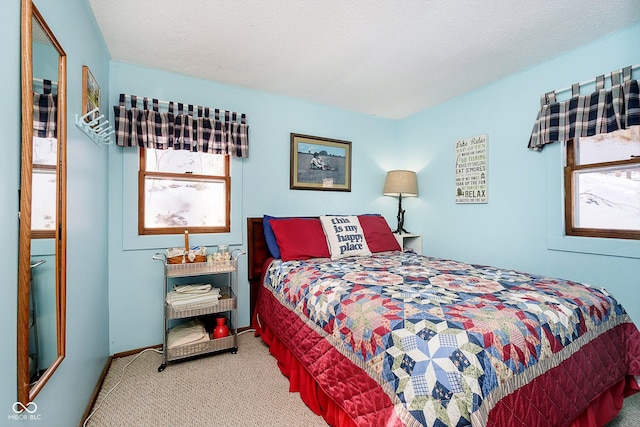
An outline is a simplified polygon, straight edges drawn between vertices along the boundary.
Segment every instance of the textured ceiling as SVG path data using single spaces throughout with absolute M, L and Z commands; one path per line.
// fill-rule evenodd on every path
M 88 0 L 113 59 L 266 92 L 390 118 L 402 118 L 611 33 L 640 21 L 640 0 L 283 0 L 188 0 Z

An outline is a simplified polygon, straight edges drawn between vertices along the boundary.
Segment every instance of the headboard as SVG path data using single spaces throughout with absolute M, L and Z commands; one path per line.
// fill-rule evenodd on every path
M 254 218 L 250 217 L 247 220 L 247 229 L 248 241 L 247 245 L 248 251 L 248 278 L 250 286 L 250 315 L 253 316 L 260 286 L 262 271 L 265 262 L 271 255 L 268 249 L 264 235 L 263 217 L 258 217 Z

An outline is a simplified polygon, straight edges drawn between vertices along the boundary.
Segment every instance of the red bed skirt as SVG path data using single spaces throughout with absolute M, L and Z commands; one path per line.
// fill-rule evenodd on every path
M 604 392 L 590 404 L 586 411 L 581 414 L 571 425 L 571 427 L 599 427 L 603 426 L 614 419 L 620 411 L 623 405 L 624 398 L 634 394 L 640 390 L 640 388 L 633 377 L 630 376 L 620 381 Z

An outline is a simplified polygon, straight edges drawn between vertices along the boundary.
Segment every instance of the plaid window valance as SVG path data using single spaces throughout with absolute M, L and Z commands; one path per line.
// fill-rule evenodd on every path
M 611 88 L 604 89 L 605 79 L 603 75 L 596 78 L 596 91 L 586 95 L 579 95 L 580 88 L 578 83 L 572 86 L 572 98 L 558 103 L 555 91 L 544 94 L 541 98 L 541 107 L 536 119 L 529 142 L 528 147 L 534 150 L 541 150 L 545 145 L 550 143 L 569 140 L 575 137 L 582 137 L 611 132 L 640 124 L 640 93 L 638 80 L 631 80 L 632 67 L 627 67 L 620 71 L 611 73 Z
M 57 94 L 53 93 L 52 88 L 54 83 L 46 79 L 42 81 L 42 93 L 38 93 L 34 91 L 33 108 L 33 136 L 43 138 L 56 138 L 57 132 Z
M 167 149 L 179 149 L 216 154 L 227 154 L 237 157 L 248 157 L 249 141 L 245 114 L 178 103 L 168 102 L 168 111 L 160 112 L 158 99 L 140 98 L 136 96 L 120 94 L 119 106 L 114 106 L 114 115 L 116 144 L 125 147 L 137 146 L 142 148 Z M 127 109 L 126 101 L 129 97 L 129 109 Z M 137 104 L 141 102 L 141 107 Z

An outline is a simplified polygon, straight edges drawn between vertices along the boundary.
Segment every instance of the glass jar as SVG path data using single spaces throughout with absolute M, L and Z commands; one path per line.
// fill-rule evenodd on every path
M 229 263 L 230 259 L 230 256 L 229 249 L 228 245 L 219 245 L 218 247 L 219 261 L 223 263 Z

